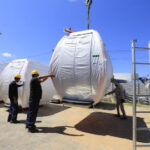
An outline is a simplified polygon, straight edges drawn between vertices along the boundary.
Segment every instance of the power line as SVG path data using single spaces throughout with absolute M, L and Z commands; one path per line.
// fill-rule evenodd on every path
M 40 56 L 45 56 L 43 55 L 51 54 L 51 52 L 50 51 L 46 51 L 35 55 L 26 56 L 23 58 L 32 58 Z
M 130 52 L 131 54 L 131 50 L 122 50 L 116 49 L 118 50 L 106 50 L 109 52 Z

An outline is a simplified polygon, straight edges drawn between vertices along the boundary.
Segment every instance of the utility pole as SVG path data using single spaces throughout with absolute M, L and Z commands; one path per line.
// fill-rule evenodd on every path
M 149 57 L 149 64 L 150 62 L 150 42 L 149 40 L 148 45 L 149 51 L 148 49 Z M 150 98 L 148 98 L 148 99 L 150 103 Z M 150 90 L 148 90 L 149 92 L 148 93 L 150 94 Z M 150 72 L 149 75 L 150 77 Z M 150 69 L 150 68 L 149 67 L 149 69 Z
M 149 56 L 149 64 L 150 62 L 150 40 L 148 43 L 149 52 L 148 50 Z M 150 77 L 150 74 L 149 75 Z
M 86 5 L 88 9 L 87 20 L 87 28 L 89 31 L 90 23 L 90 9 L 92 2 L 92 0 L 86 0 L 85 2 L 85 6 Z

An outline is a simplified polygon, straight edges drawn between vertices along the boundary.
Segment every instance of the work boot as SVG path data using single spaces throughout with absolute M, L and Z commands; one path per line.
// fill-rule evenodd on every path
M 31 128 L 29 126 L 31 125 L 26 124 L 26 128 Z M 36 128 L 36 125 L 33 125 L 32 128 Z
M 36 128 L 28 128 L 28 132 L 32 133 L 36 133 L 40 131 Z
M 128 117 L 124 116 L 120 118 L 126 120 L 127 118 Z
M 7 122 L 10 122 L 12 118 L 12 115 L 10 113 L 7 120 Z
M 7 122 L 10 122 L 11 120 L 11 118 L 8 118 Z
M 16 123 L 20 123 L 20 121 L 16 120 L 12 120 L 9 122 L 16 124 Z
M 87 108 L 94 108 L 94 105 L 91 105 Z
M 120 114 L 117 114 L 114 116 L 119 117 L 120 117 Z

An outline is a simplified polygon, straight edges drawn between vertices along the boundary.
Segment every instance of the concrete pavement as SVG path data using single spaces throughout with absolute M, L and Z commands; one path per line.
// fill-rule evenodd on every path
M 128 120 L 122 120 L 115 117 L 116 111 L 114 105 L 108 104 L 110 106 L 102 107 L 95 109 L 88 109 L 85 105 L 85 107 L 65 104 L 65 106 L 53 104 L 50 104 L 39 109 L 39 113 L 36 124 L 40 131 L 39 133 L 28 133 L 26 129 L 25 130 L 26 111 L 18 114 L 18 119 L 22 123 L 16 124 L 7 123 L 7 118 L 8 114 L 7 110 L 8 108 L 1 106 L 4 104 L 0 104 L 0 150 L 132 150 L 132 117 L 131 119 L 132 111 L 132 107 L 128 106 L 125 107 L 128 116 Z M 139 126 L 150 126 L 150 114 L 140 114 L 137 119 Z M 149 131 L 138 134 L 138 142 L 143 144 L 150 143 L 150 133 Z

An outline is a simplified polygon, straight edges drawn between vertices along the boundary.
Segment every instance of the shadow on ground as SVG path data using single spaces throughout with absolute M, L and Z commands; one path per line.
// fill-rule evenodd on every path
M 4 104 L 2 103 L 0 103 L 0 108 L 4 107 Z
M 101 103 L 96 104 L 95 108 L 98 108 L 106 110 L 114 110 L 116 107 L 116 105 L 114 104 L 103 102 L 99 102 Z
M 60 104 L 56 105 L 54 105 L 48 104 L 50 105 L 45 105 L 45 106 L 40 108 L 38 113 L 38 117 L 40 117 L 49 116 L 63 111 L 70 108 L 71 107 L 66 106 L 58 105 Z
M 65 106 L 64 106 L 57 104 L 58 105 L 54 104 L 56 105 L 52 104 L 47 104 L 49 105 L 45 105 L 39 108 L 38 115 L 38 117 L 41 117 L 53 115 L 60 112 L 70 108 L 71 107 Z M 24 110 L 20 113 L 24 113 L 27 114 L 27 110 Z
M 79 122 L 79 123 L 75 125 L 75 128 L 80 131 L 89 133 L 99 135 L 104 135 L 102 136 L 108 135 L 116 137 L 123 138 L 127 139 L 132 140 L 132 117 L 128 117 L 127 120 L 123 120 L 114 116 L 114 114 L 105 113 L 99 112 L 95 112 L 91 114 L 83 120 Z M 138 142 L 149 143 L 150 141 L 150 131 L 138 131 L 137 136 L 137 140 Z M 138 127 L 147 127 L 145 123 L 143 118 L 141 118 L 137 117 L 137 123 Z
M 19 120 L 19 123 L 24 124 L 26 124 L 26 120 Z M 41 123 L 43 121 L 36 121 L 36 123 Z
M 83 136 L 83 134 L 78 135 L 76 134 L 70 134 L 65 132 L 66 129 L 69 128 L 73 128 L 75 127 L 67 126 L 59 126 L 55 127 L 38 127 L 39 131 L 39 133 L 58 133 L 63 135 L 72 136 Z
M 94 107 L 95 110 L 96 109 L 110 110 L 114 110 L 116 107 L 117 106 L 113 103 L 109 102 L 110 103 L 103 101 L 101 102 L 100 102 L 94 106 Z M 65 105 L 72 107 L 88 108 L 92 105 L 82 103 L 78 103 L 64 102 Z M 92 106 L 92 108 L 89 109 L 92 109 L 93 108 Z

